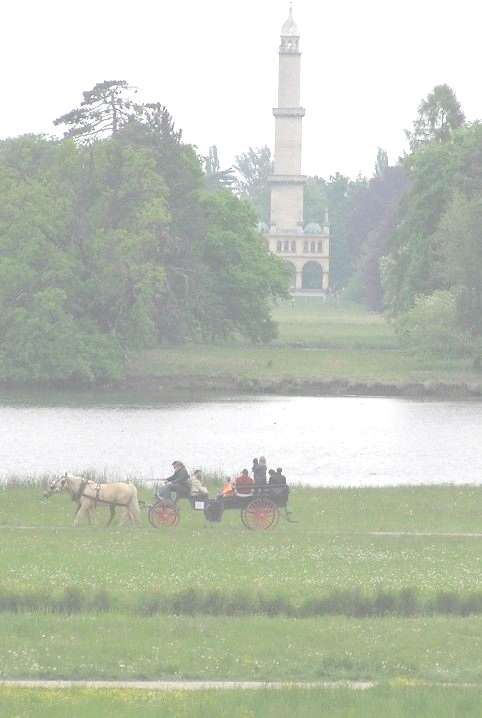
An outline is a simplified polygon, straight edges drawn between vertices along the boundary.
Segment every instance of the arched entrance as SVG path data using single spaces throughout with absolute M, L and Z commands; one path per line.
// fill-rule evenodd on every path
M 290 289 L 294 289 L 296 286 L 296 269 L 295 265 L 291 262 L 285 260 L 285 265 L 287 268 L 289 273 L 290 279 Z
M 302 275 L 302 285 L 303 289 L 312 290 L 321 290 L 323 287 L 323 271 L 321 266 L 318 262 L 310 261 L 303 266 Z

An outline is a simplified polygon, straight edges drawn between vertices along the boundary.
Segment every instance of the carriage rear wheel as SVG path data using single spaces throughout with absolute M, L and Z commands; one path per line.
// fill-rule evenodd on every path
M 241 512 L 241 520 L 245 527 L 251 530 L 267 530 L 275 527 L 279 520 L 279 508 L 274 502 L 266 498 L 256 498 L 247 505 Z
M 176 504 L 169 500 L 161 499 L 149 508 L 148 515 L 149 522 L 154 528 L 169 527 L 174 527 L 178 525 L 180 518 L 179 510 Z

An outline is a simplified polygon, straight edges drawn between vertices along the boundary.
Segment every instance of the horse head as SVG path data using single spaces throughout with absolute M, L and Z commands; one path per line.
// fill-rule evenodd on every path
M 48 483 L 47 489 L 44 493 L 44 498 L 50 498 L 51 495 L 62 493 L 65 487 L 68 477 L 66 473 L 64 476 L 55 479 L 51 479 Z

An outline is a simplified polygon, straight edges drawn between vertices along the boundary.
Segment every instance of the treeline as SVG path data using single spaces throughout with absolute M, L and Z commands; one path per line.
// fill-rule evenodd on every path
M 85 93 L 81 105 L 54 121 L 65 130 L 64 139 L 29 134 L 0 142 L 0 381 L 95 381 L 121 378 L 130 352 L 162 343 L 221 340 L 240 334 L 256 342 L 271 340 L 277 331 L 269 313 L 274 300 L 288 297 L 289 276 L 283 262 L 267 252 L 256 228 L 257 221 L 269 222 L 271 155 L 268 148 L 252 149 L 238 157 L 234 168 L 222 169 L 215 146 L 203 158 L 184 140 L 167 109 L 159 103 L 137 103 L 135 91 L 124 81 L 108 81 Z M 413 350 L 471 354 L 480 363 L 482 324 L 482 124 L 468 124 L 451 88 L 439 85 L 423 102 L 408 138 L 409 152 L 392 167 L 384 150 L 379 150 L 372 178 L 351 179 L 340 174 L 328 178 L 310 177 L 305 190 L 305 223 L 323 224 L 328 210 L 332 232 L 332 286 L 393 320 L 403 345 Z
M 223 188 L 222 177 L 207 176 L 204 160 L 182 138 L 166 108 L 159 104 L 136 104 L 134 91 L 123 81 L 104 82 L 84 94 L 82 105 L 54 122 L 65 128 L 65 139 L 28 135 L 0 142 L 0 381 L 80 380 L 90 381 L 121 378 L 129 352 L 164 342 L 223 339 L 237 332 L 254 341 L 269 341 L 277 330 L 269 315 L 273 299 L 287 297 L 288 276 L 282 262 L 268 253 L 257 233 L 255 212 L 249 204 Z
M 339 174 L 326 179 L 310 177 L 305 192 L 305 224 L 312 222 L 323 223 L 325 211 L 329 212 L 332 235 L 332 255 L 331 274 L 332 286 L 375 311 L 384 311 L 394 323 L 403 345 L 410 349 L 448 354 L 473 354 L 480 363 L 482 327 L 482 126 L 481 122 L 467 123 L 454 92 L 446 84 L 436 87 L 421 103 L 412 130 L 406 132 L 410 150 L 391 167 L 386 152 L 379 150 L 372 178 L 359 177 L 353 180 Z M 241 174 L 240 195 L 251 198 L 263 222 L 269 217 L 269 196 L 266 192 L 266 180 L 272 166 L 268 148 L 260 150 L 251 150 L 238 158 L 238 170 Z

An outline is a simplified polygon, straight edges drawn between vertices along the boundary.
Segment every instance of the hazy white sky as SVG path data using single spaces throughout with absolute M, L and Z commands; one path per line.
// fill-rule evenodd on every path
M 223 166 L 232 163 L 234 156 L 251 146 L 273 145 L 274 123 L 271 111 L 276 104 L 277 62 L 280 28 L 288 13 L 288 0 L 83 0 L 80 4 L 63 0 L 3 0 L 0 46 L 3 106 L 0 118 L 0 137 L 30 132 L 53 132 L 52 120 L 80 103 L 82 91 L 105 79 L 125 79 L 140 88 L 142 98 L 166 104 L 186 137 L 204 153 L 210 144 L 218 144 Z M 481 0 L 342 0 L 326 2 L 319 0 L 295 0 L 295 18 L 301 29 L 303 58 L 302 101 L 307 110 L 304 128 L 304 172 L 326 176 L 338 171 L 348 174 L 371 173 L 378 145 L 387 149 L 391 160 L 397 159 L 405 144 L 403 129 L 411 126 L 420 100 L 437 84 L 446 82 L 454 88 L 469 120 L 482 117 L 481 68 Z

